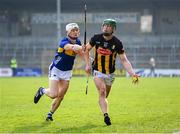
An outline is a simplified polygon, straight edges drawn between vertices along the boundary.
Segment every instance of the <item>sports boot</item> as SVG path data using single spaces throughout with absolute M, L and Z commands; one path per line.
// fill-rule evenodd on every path
M 105 121 L 106 125 L 110 126 L 108 125 L 111 125 L 111 121 L 110 118 L 107 113 L 105 114 L 104 115 L 104 123 Z
M 44 87 L 40 87 L 34 97 L 34 102 L 36 105 L 43 94 L 42 95 L 41 91 L 43 88 Z

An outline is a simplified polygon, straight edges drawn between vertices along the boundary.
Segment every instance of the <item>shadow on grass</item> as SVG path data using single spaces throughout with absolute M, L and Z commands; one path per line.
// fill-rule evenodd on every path
M 45 121 L 41 123 L 38 125 L 34 124 L 30 125 L 32 124 L 26 124 L 19 126 L 15 127 L 13 131 L 11 132 L 14 133 L 19 133 L 17 132 L 22 133 L 36 132 L 40 132 L 44 129 L 42 128 L 45 128 L 51 124 L 51 122 L 49 122 Z
M 13 133 L 42 133 L 47 132 L 60 133 L 64 132 L 63 133 L 80 132 L 89 132 L 90 130 L 91 129 L 97 127 L 97 126 L 91 124 L 87 124 L 83 126 L 79 126 L 79 127 L 77 126 L 65 128 L 51 128 L 53 129 L 52 131 L 47 127 L 52 124 L 52 122 L 48 122 L 46 121 L 39 124 L 40 125 L 34 124 L 24 124 L 20 126 L 15 126 L 13 131 L 10 132 Z
M 58 130 L 54 132 L 57 133 L 63 133 L 61 132 L 66 133 L 79 133 L 83 132 L 86 133 L 91 131 L 89 130 L 98 126 L 91 124 L 85 124 L 87 125 L 79 126 L 80 127 L 76 126 L 67 128 L 58 129 Z

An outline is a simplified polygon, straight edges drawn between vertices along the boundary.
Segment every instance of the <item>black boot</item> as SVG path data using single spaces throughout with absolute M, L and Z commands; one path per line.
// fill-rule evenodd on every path
M 108 125 L 111 125 L 111 121 L 109 115 L 108 117 L 108 113 L 105 113 L 104 116 L 104 123 L 105 121 L 106 125 L 110 126 Z
M 53 121 L 52 114 L 54 113 L 50 111 L 47 115 L 46 120 L 47 121 Z
M 44 87 L 40 87 L 36 93 L 34 97 L 34 103 L 37 104 L 42 95 L 41 91 L 43 88 Z

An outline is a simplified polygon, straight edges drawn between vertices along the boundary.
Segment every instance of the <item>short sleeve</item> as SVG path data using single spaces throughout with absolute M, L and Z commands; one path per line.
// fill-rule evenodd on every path
M 95 35 L 90 39 L 89 43 L 93 48 L 95 46 L 96 36 Z
M 117 50 L 118 55 L 119 54 L 123 54 L 125 52 L 124 49 L 123 45 L 121 41 L 118 41 Z
M 64 48 L 65 45 L 70 43 L 69 42 L 68 40 L 61 40 L 59 44 L 60 47 L 63 48 Z

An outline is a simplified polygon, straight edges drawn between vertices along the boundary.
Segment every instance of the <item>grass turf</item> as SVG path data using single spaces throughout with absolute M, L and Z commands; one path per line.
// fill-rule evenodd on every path
M 33 97 L 39 86 L 48 86 L 48 80 L 46 77 L 32 78 L 23 78 L 25 77 L 18 78 L 0 78 L 0 133 L 77 133 L 169 133 L 180 132 L 180 78 L 141 78 L 139 85 L 132 85 L 130 78 L 116 78 L 112 88 L 112 90 L 108 98 L 109 104 L 109 112 L 112 122 L 112 126 L 106 126 L 103 121 L 103 117 L 98 104 L 98 95 L 92 79 L 90 78 L 88 95 L 85 95 L 86 77 L 73 77 L 70 83 L 69 89 L 61 105 L 54 115 L 54 122 L 46 122 L 45 119 L 46 115 L 50 108 L 51 100 L 47 97 L 43 96 L 36 106 L 33 102 Z

